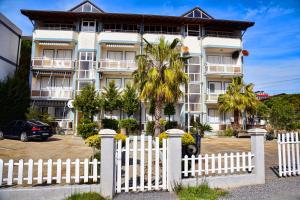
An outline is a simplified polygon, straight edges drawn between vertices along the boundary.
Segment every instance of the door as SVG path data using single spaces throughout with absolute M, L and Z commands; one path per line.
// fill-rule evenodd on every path
M 129 52 L 129 51 L 125 53 L 125 60 L 130 60 L 131 61 L 135 60 L 136 52 Z
M 61 59 L 65 59 L 68 60 L 72 58 L 72 50 L 57 50 L 57 58 Z
M 222 90 L 221 83 L 222 82 L 209 82 L 209 93 L 212 94 L 220 94 Z
M 43 57 L 47 59 L 53 59 L 54 57 L 54 50 L 52 49 L 44 49 L 43 52 Z
M 107 58 L 111 60 L 119 60 L 117 61 L 122 60 L 122 52 L 114 51 L 108 51 L 107 54 Z

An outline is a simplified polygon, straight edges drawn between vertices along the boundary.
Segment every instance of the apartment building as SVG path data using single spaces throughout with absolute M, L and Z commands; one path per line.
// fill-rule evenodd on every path
M 14 24 L 7 18 L 1 13 L 0 14 L 0 42 L 1 46 L 0 51 L 0 81 L 5 79 L 9 76 L 10 78 L 14 73 L 19 64 L 20 53 L 21 45 L 21 39 L 22 31 Z
M 176 114 L 173 118 L 183 127 L 187 128 L 191 126 L 191 121 L 198 118 L 203 122 L 210 123 L 215 130 L 223 129 L 224 125 L 231 123 L 232 113 L 222 113 L 218 111 L 217 104 L 218 95 L 224 93 L 232 78 L 236 76 L 243 76 L 243 57 L 242 53 L 243 47 L 242 37 L 248 27 L 254 26 L 253 22 L 222 20 L 216 19 L 198 7 L 191 10 L 180 16 L 166 16 L 156 15 L 115 13 L 105 12 L 90 1 L 85 1 L 68 11 L 20 10 L 34 23 L 32 55 L 31 92 L 32 103 L 43 111 L 52 115 L 66 128 L 71 129 L 75 128 L 79 117 L 72 107 L 68 106 L 68 102 L 74 98 L 75 94 L 88 84 L 94 84 L 97 90 L 101 91 L 110 81 L 114 80 L 120 90 L 128 83 L 133 81 L 131 74 L 136 69 L 135 56 L 143 52 L 144 38 L 151 43 L 156 43 L 162 35 L 169 42 L 178 37 L 182 42 L 184 48 L 191 57 L 186 66 L 186 72 L 190 78 L 188 85 L 182 88 L 185 94 L 176 106 Z M 134 116 L 144 124 L 148 120 L 152 117 L 147 114 L 145 105 L 143 105 L 141 114 Z M 122 118 L 122 114 L 116 111 L 113 117 Z

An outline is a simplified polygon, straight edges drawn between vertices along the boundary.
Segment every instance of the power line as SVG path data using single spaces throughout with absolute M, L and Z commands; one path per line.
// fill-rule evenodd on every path
M 262 84 L 254 84 L 257 86 L 275 85 L 287 82 L 292 82 L 290 81 L 294 82 L 292 81 L 298 81 L 299 80 L 300 82 L 300 78 L 294 78 L 296 79 L 280 80 L 282 81 L 277 80 L 279 81 L 266 82 Z

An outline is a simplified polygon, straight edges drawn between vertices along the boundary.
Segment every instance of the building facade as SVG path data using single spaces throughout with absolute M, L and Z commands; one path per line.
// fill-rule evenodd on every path
M 210 123 L 215 130 L 221 129 L 225 125 L 231 123 L 231 113 L 219 113 L 217 106 L 218 95 L 224 93 L 232 78 L 236 76 L 243 76 L 242 36 L 246 29 L 255 24 L 250 22 L 223 20 L 217 20 L 198 7 L 191 10 L 181 16 L 169 16 L 115 13 L 107 13 L 89 1 L 85 1 L 68 11 L 54 11 L 20 10 L 34 23 L 32 56 L 31 90 L 32 104 L 54 116 L 64 128 L 75 129 L 79 116 L 72 108 L 68 107 L 68 101 L 74 98 L 75 94 L 88 84 L 94 84 L 99 93 L 113 79 L 120 90 L 133 81 L 132 72 L 136 69 L 135 56 L 143 53 L 144 38 L 151 43 L 156 43 L 162 35 L 167 41 L 171 42 L 176 38 L 180 39 L 191 57 L 186 66 L 186 72 L 190 77 L 188 85 L 182 88 L 185 94 L 176 106 L 176 114 L 173 118 L 184 128 L 190 127 L 192 121 L 198 118 L 203 122 Z M 145 105 L 142 105 L 142 113 L 135 116 L 144 125 L 152 117 L 147 114 Z M 114 118 L 122 118 L 122 113 L 115 111 Z
M 7 18 L 1 13 L 0 14 L 0 42 L 1 46 L 0 51 L 0 80 L 4 80 L 7 76 L 12 76 L 14 73 L 19 64 L 20 53 L 21 45 L 21 39 L 22 31 L 14 24 Z

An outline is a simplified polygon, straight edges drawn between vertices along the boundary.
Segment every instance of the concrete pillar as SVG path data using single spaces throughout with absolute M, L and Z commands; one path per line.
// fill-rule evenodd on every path
M 113 130 L 109 129 L 103 129 L 99 132 L 101 139 L 101 149 L 100 180 L 100 191 L 102 196 L 111 199 L 113 198 L 115 190 L 115 144 L 114 137 L 117 133 Z
M 254 153 L 254 172 L 257 177 L 258 183 L 263 184 L 265 183 L 265 167 L 264 142 L 265 134 L 268 132 L 264 129 L 254 128 L 256 129 L 250 129 L 247 131 L 251 136 L 251 151 L 253 155 Z
M 181 177 L 182 165 L 181 167 L 182 159 L 182 142 L 181 138 L 184 133 L 184 131 L 177 129 L 171 129 L 166 131 L 169 137 L 168 136 L 167 155 L 167 186 L 169 191 L 172 191 L 176 185 L 181 184 Z

